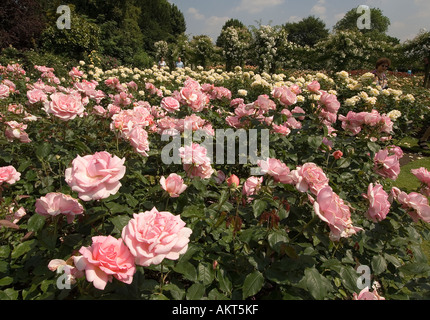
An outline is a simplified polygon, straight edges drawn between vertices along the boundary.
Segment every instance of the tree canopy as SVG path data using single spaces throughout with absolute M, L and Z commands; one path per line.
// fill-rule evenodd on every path
M 297 44 L 304 46 L 314 46 L 318 42 L 327 38 L 329 34 L 329 30 L 326 28 L 326 24 L 319 18 L 312 16 L 308 16 L 310 17 L 305 18 L 298 22 L 290 23 L 285 23 L 284 27 L 288 33 L 288 40 Z

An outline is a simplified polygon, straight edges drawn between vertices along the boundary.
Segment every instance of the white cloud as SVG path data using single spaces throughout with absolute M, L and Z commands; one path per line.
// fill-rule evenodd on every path
M 327 10 L 325 6 L 325 0 L 318 0 L 318 1 L 311 9 L 311 14 L 313 14 L 320 17 L 325 17 L 325 14 Z
M 234 8 L 233 11 L 243 11 L 247 12 L 251 14 L 259 13 L 267 8 L 277 6 L 282 4 L 286 1 L 284 0 L 241 0 L 241 1 L 238 7 Z
M 190 7 L 187 11 L 194 19 L 199 20 L 204 20 L 205 18 L 205 16 L 199 12 L 196 8 Z

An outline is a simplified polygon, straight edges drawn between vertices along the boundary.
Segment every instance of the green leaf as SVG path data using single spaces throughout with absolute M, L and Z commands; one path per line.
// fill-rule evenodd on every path
M 44 142 L 38 145 L 36 150 L 35 153 L 38 158 L 43 159 L 47 158 L 50 155 L 51 151 L 51 144 L 47 142 Z
M 370 151 L 371 151 L 375 153 L 379 152 L 380 150 L 380 146 L 374 142 L 368 142 L 367 145 Z
M 216 273 L 216 278 L 219 283 L 220 287 L 221 290 L 229 295 L 231 294 L 232 288 L 232 283 L 230 279 L 227 271 L 226 271 L 222 268 L 220 268 Z
M 304 276 L 300 282 L 303 288 L 307 289 L 309 292 L 315 299 L 320 300 L 324 299 L 327 295 L 328 291 L 331 289 L 331 285 L 329 281 L 319 273 L 317 269 L 313 267 L 314 268 L 306 268 Z
M 193 264 L 192 264 L 188 261 L 184 261 L 182 262 L 178 262 L 174 268 L 173 269 L 174 271 L 179 273 L 183 275 L 186 279 L 193 281 L 197 281 L 197 273 L 196 269 Z
M 203 284 L 199 283 L 195 283 L 189 287 L 187 291 L 186 298 L 188 300 L 201 300 L 205 293 L 205 287 Z
M 33 214 L 29 219 L 28 221 L 27 228 L 30 232 L 31 231 L 37 232 L 42 229 L 45 223 L 46 217 L 43 216 L 38 214 Z
M 271 232 L 268 237 L 268 241 L 271 248 L 275 250 L 275 251 L 279 253 L 280 251 L 281 246 L 287 242 L 288 240 L 288 238 L 285 230 L 283 229 L 279 229 Z
M 215 273 L 211 264 L 207 263 L 200 263 L 198 266 L 197 271 L 198 269 L 198 280 L 201 281 L 204 285 L 208 285 L 212 283 L 215 277 Z
M 204 217 L 205 215 L 204 207 L 196 205 L 190 205 L 186 207 L 185 207 L 182 212 L 181 215 L 183 217 Z
M 252 205 L 254 216 L 255 218 L 259 217 L 263 211 L 267 208 L 267 202 L 263 200 L 259 199 L 255 199 L 257 200 L 254 200 Z
M 309 136 L 307 140 L 310 148 L 315 149 L 319 148 L 321 145 L 323 141 L 323 136 Z
M 373 256 L 371 263 L 372 272 L 376 275 L 378 275 L 386 270 L 387 266 L 387 265 L 386 261 L 384 257 L 380 255 L 376 255 L 378 256 Z
M 426 263 L 408 263 L 399 268 L 399 272 L 400 271 L 406 275 L 412 276 L 423 275 L 430 272 L 430 266 Z
M 341 281 L 345 288 L 349 290 L 352 293 L 356 292 L 357 288 L 357 280 L 359 276 L 359 275 L 353 267 L 349 266 L 342 266 L 339 273 L 341 277 Z
M 21 243 L 16 247 L 13 250 L 11 256 L 12 259 L 16 259 L 20 257 L 30 251 L 35 245 L 36 244 L 35 239 L 27 241 Z
M 111 221 L 115 228 L 114 229 L 112 232 L 115 233 L 121 234 L 121 233 L 123 229 L 128 223 L 130 221 L 131 217 L 127 215 L 119 215 L 109 219 L 109 221 Z
M 244 282 L 243 287 L 243 297 L 244 299 L 248 297 L 252 296 L 258 293 L 262 288 L 264 283 L 264 279 L 263 274 L 258 271 L 254 271 L 253 273 L 247 275 Z

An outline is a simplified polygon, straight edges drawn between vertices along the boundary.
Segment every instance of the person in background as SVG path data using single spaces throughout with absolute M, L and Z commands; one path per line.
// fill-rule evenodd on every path
M 162 56 L 158 64 L 158 68 L 160 68 L 160 69 L 166 66 L 166 62 L 165 62 L 163 57 Z
M 380 86 L 381 86 L 382 89 L 387 89 L 388 87 L 388 82 L 386 74 L 387 69 L 391 66 L 391 61 L 387 58 L 380 58 L 376 63 L 376 69 L 371 72 L 376 75 L 375 76 L 375 83 Z
M 176 68 L 184 68 L 184 64 L 181 60 L 181 57 L 178 57 L 178 59 L 176 63 Z

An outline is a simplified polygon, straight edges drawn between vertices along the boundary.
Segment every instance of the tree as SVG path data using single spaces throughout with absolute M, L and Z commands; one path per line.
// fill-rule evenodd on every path
M 423 86 L 427 88 L 430 84 L 429 82 L 430 72 L 430 31 L 421 30 L 414 39 L 406 41 L 404 45 L 405 52 L 407 57 L 421 62 L 424 66 L 424 79 Z
M 194 36 L 190 42 L 191 52 L 192 50 L 192 55 L 191 59 L 193 64 L 201 66 L 204 68 L 209 64 L 214 55 L 214 46 L 210 37 L 206 35 L 198 35 Z
M 388 17 L 384 16 L 382 11 L 378 8 L 370 8 L 371 29 L 359 29 L 357 26 L 357 21 L 363 13 L 357 12 L 357 8 L 353 8 L 347 12 L 343 18 L 336 23 L 333 27 L 334 31 L 344 31 L 348 30 L 355 31 L 359 31 L 363 33 L 372 33 L 381 34 L 385 35 L 387 31 L 390 24 L 390 20 Z
M 242 66 L 244 63 L 247 57 L 248 50 L 252 41 L 252 35 L 248 28 L 244 26 L 241 22 L 236 19 L 229 19 L 223 27 L 221 31 L 220 35 L 217 39 L 217 46 L 222 48 L 222 54 L 224 58 L 226 63 L 226 68 L 228 72 L 235 66 Z
M 10 45 L 18 49 L 25 49 L 34 48 L 45 26 L 44 14 L 37 0 L 2 0 L 0 3 L 0 48 L 4 48 Z
M 288 40 L 302 46 L 308 46 L 312 47 L 318 42 L 327 38 L 329 34 L 329 30 L 326 28 L 326 24 L 319 18 L 312 16 L 308 16 L 310 17 L 305 18 L 298 22 L 294 23 L 287 23 L 283 26 L 288 33 Z

